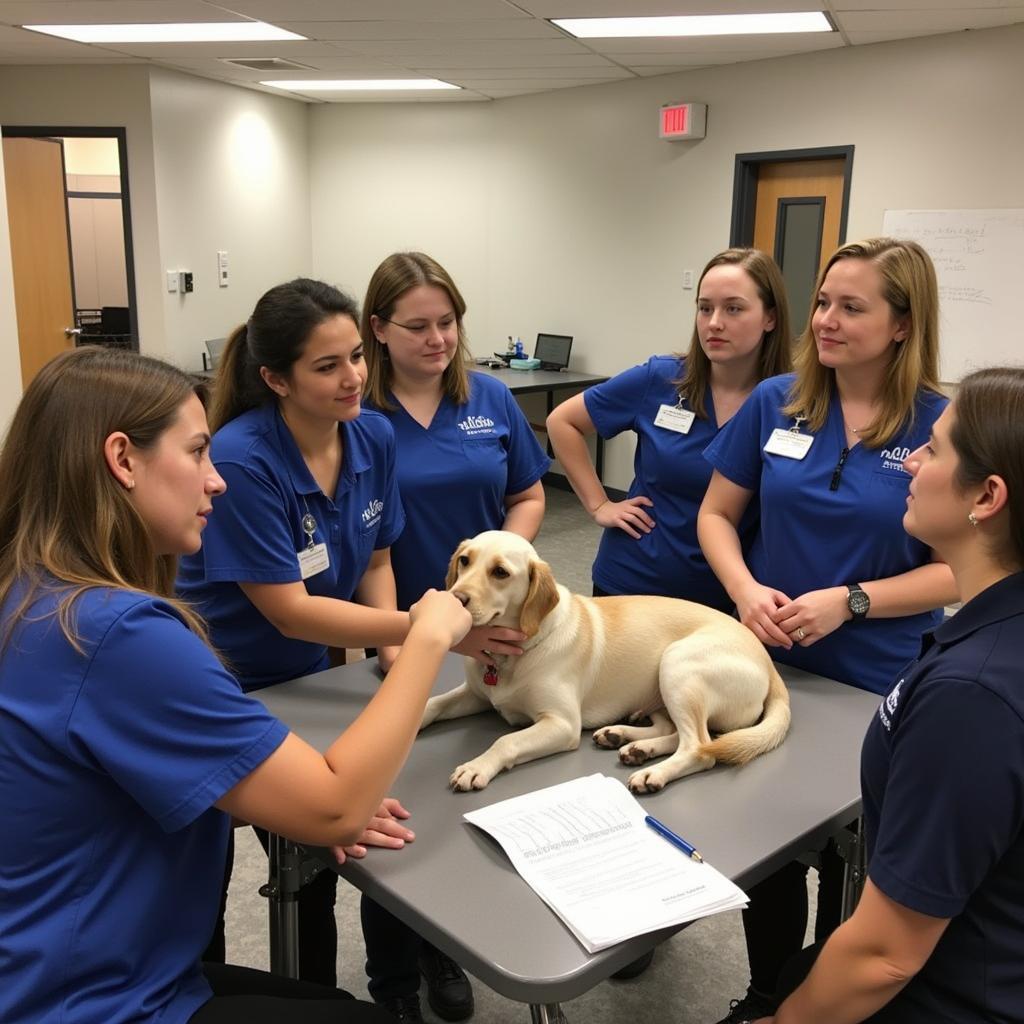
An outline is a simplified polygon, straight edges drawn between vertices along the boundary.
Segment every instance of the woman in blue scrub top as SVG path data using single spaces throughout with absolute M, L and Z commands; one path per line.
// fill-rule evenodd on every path
M 1021 1020 L 1024 994 L 1024 686 L 1020 683 L 1024 650 L 1024 369 L 982 369 L 962 380 L 954 400 L 932 427 L 932 437 L 905 460 L 912 479 L 903 522 L 907 532 L 934 549 L 950 565 L 964 606 L 923 639 L 918 660 L 900 672 L 869 727 L 863 748 L 861 769 L 869 879 L 856 910 L 821 949 L 806 981 L 778 1008 L 775 1024 L 798 1024 L 805 1021 L 869 1021 L 873 1024 L 978 1024 Z M 796 977 L 816 950 L 812 948 L 786 975 Z
M 391 551 L 399 608 L 408 608 L 426 589 L 443 587 L 450 557 L 462 540 L 486 530 L 506 529 L 533 541 L 541 525 L 546 504 L 541 479 L 550 464 L 507 385 L 486 375 L 467 371 L 470 356 L 463 325 L 467 305 L 448 272 L 428 255 L 416 251 L 390 254 L 372 274 L 363 304 L 361 327 L 368 371 L 366 404 L 387 418 L 395 432 L 395 470 L 407 522 Z M 363 915 L 371 975 L 376 973 L 374 949 L 390 950 L 392 966 L 386 981 L 391 992 L 415 994 L 422 971 L 431 1008 L 445 1020 L 459 1021 L 473 1014 L 473 990 L 461 967 L 430 944 L 421 941 L 407 927 L 364 898 Z M 411 968 L 399 973 L 395 953 L 400 948 Z M 375 996 L 381 980 L 371 977 L 370 990 Z
M 306 278 L 271 288 L 227 342 L 217 376 L 212 414 L 212 459 L 229 487 L 210 522 L 203 549 L 181 561 L 177 589 L 206 617 L 213 642 L 249 691 L 328 667 L 328 647 L 378 646 L 383 667 L 389 665 L 411 626 L 408 611 L 398 611 L 389 551 L 405 523 L 396 485 L 394 435 L 388 420 L 372 411 L 359 415 L 366 373 L 355 302 L 332 286 Z M 335 873 L 324 871 L 299 894 L 300 977 L 325 984 L 336 983 Z M 473 628 L 458 650 L 480 656 L 481 649 L 520 652 L 506 640 L 522 638 L 519 632 Z M 405 829 L 380 839 L 383 845 L 398 845 L 413 834 Z M 396 818 L 408 813 L 395 801 Z
M 903 533 L 902 520 L 910 477 L 903 465 L 906 455 L 923 443 L 947 401 L 938 391 L 938 296 L 934 268 L 926 252 L 916 243 L 879 238 L 840 247 L 829 259 L 817 282 L 816 302 L 795 354 L 796 373 L 764 381 L 704 453 L 715 470 L 697 522 L 701 546 L 744 622 L 770 649 L 778 661 L 880 693 L 916 652 L 922 631 L 938 623 L 942 606 L 957 599 L 951 572 L 922 542 Z M 801 945 L 806 919 L 805 866 L 795 862 L 752 889 L 744 920 L 752 971 L 750 992 L 724 1020 L 740 1020 L 773 1009 L 779 968 Z M 838 924 L 842 865 L 831 851 L 823 857 L 816 932 L 821 939 Z M 747 556 L 740 548 L 736 525 L 755 498 L 760 510 L 760 529 Z
M 541 478 L 551 464 L 507 386 L 489 375 L 467 371 L 471 359 L 464 329 L 465 301 L 447 271 L 427 254 L 405 251 L 388 256 L 373 273 L 363 304 L 361 331 L 368 365 L 367 406 L 385 414 L 395 431 L 398 485 L 406 515 L 406 528 L 391 550 L 400 608 L 408 607 L 426 588 L 443 586 L 449 559 L 461 540 L 486 530 L 506 529 L 532 541 L 540 529 L 546 503 Z
M 224 482 L 210 462 L 207 419 L 190 377 L 164 363 L 122 351 L 89 347 L 64 353 L 44 366 L 25 391 L 0 454 L 0 802 L 4 835 L 0 853 L 0 1019 L 9 1024 L 59 1020 L 71 1024 L 268 1024 L 282 1020 L 342 1024 L 383 1024 L 392 1019 L 384 1010 L 334 990 L 242 968 L 199 962 L 214 923 L 232 817 L 357 857 L 372 828 L 391 829 L 383 800 L 416 733 L 427 696 L 449 644 L 465 634 L 470 617 L 450 594 L 432 593 L 413 611 L 414 625 L 391 672 L 353 730 L 343 733 L 322 756 L 293 734 L 243 691 L 206 642 L 205 626 L 192 608 L 173 597 L 176 556 L 196 551 Z
M 728 249 L 710 259 L 698 282 L 695 324 L 686 356 L 657 356 L 560 404 L 546 420 L 552 446 L 583 506 L 605 530 L 592 571 L 595 595 L 650 594 L 683 598 L 731 611 L 732 602 L 700 551 L 696 533 L 697 512 L 712 474 L 701 453 L 740 407 L 759 380 L 788 371 L 791 340 L 787 299 L 780 271 L 770 256 L 753 249 Z M 624 501 L 611 501 L 590 460 L 586 438 L 597 431 L 605 440 L 628 430 L 636 434 L 634 477 Z M 746 549 L 756 529 L 756 509 L 751 509 L 739 528 Z

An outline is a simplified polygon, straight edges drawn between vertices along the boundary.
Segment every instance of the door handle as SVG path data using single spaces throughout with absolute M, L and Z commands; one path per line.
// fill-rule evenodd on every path
M 64 330 L 65 335 L 70 338 L 75 338 L 79 337 L 82 333 L 82 329 L 75 327 L 65 327 Z

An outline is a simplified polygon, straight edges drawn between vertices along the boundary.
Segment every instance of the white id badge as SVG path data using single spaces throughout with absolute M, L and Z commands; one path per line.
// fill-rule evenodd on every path
M 790 459 L 801 460 L 806 456 L 814 440 L 814 435 L 799 433 L 786 429 L 776 428 L 763 449 L 766 453 L 779 455 Z
M 296 552 L 302 579 L 305 580 L 329 568 L 330 563 L 326 543 L 319 543 Z
M 690 410 L 683 409 L 677 406 L 662 404 L 654 421 L 654 425 L 682 434 L 688 434 L 690 430 L 696 414 Z

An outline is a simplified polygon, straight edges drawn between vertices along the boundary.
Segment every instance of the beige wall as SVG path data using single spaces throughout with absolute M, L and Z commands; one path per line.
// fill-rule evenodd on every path
M 305 104 L 155 68 L 127 65 L 122 67 L 0 67 L 0 125 L 126 127 L 135 271 L 141 350 L 191 368 L 200 367 L 203 338 L 222 335 L 247 315 L 258 296 L 272 283 L 310 271 L 310 252 L 307 115 Z M 187 296 L 166 293 L 166 269 L 190 269 L 195 274 L 195 291 Z M 231 275 L 228 289 L 218 289 L 215 276 L 217 249 L 228 249 Z
M 699 268 L 728 242 L 736 153 L 854 144 L 855 148 L 848 240 L 879 232 L 885 208 L 1018 207 L 1024 205 L 1024 136 L 1011 112 L 1024 89 L 1024 25 L 882 44 L 502 100 L 484 105 L 324 105 L 312 109 L 313 272 L 361 290 L 375 261 L 398 247 L 424 248 L 449 267 L 470 305 L 469 326 L 475 352 L 488 352 L 512 332 L 531 342 L 539 330 L 575 334 L 574 367 L 612 374 L 655 353 L 677 350 L 689 343 L 694 293 L 681 290 L 682 270 Z M 657 139 L 656 120 L 660 104 L 681 99 L 709 103 L 708 137 L 700 142 L 668 144 Z M 609 446 L 608 482 L 624 488 L 631 478 L 632 443 L 619 438 Z
M 2 147 L 0 147 L 0 434 L 4 433 L 21 395 L 21 374 L 10 248 Z
M 200 368 L 204 339 L 223 336 L 249 315 L 257 299 L 270 286 L 299 275 L 309 275 L 311 262 L 307 107 L 303 103 L 155 68 L 151 80 L 154 156 L 162 270 L 191 270 L 196 290 L 190 294 L 162 292 L 161 300 L 168 356 L 186 368 Z M 217 286 L 217 250 L 229 252 L 229 287 Z

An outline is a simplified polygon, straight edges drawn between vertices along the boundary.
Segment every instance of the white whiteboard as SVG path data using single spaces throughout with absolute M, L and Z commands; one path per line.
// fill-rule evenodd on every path
M 1020 304 L 1024 299 L 1024 209 L 981 209 L 973 210 L 886 210 L 882 227 L 885 235 L 918 241 L 932 257 L 937 273 L 940 301 L 940 379 L 949 382 L 957 381 L 970 370 L 985 366 L 1005 364 L 1024 364 L 1024 330 Z

